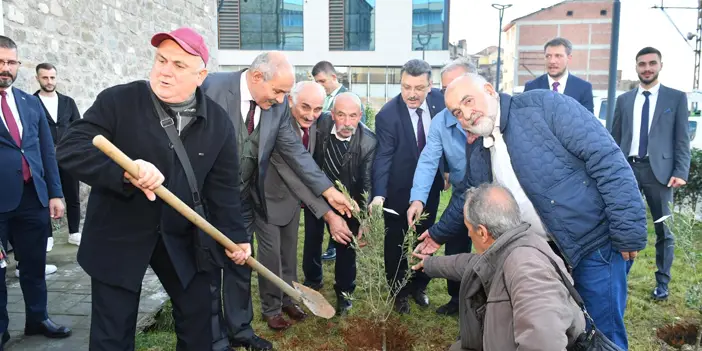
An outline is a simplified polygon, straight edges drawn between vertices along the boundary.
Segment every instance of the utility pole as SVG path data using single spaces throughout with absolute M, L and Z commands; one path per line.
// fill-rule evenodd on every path
M 615 109 L 617 74 L 618 47 L 620 20 L 620 13 L 621 5 L 620 0 L 614 0 L 613 5 L 613 14 L 611 34 L 609 71 L 608 90 L 607 105 L 606 124 L 606 128 L 611 131 Z
M 501 46 L 502 26 L 502 22 L 505 9 L 511 7 L 512 4 L 503 5 L 499 4 L 493 4 L 491 6 L 499 11 L 499 26 L 498 49 L 497 68 L 495 86 L 495 91 L 499 92 L 501 64 L 501 53 L 502 49 Z

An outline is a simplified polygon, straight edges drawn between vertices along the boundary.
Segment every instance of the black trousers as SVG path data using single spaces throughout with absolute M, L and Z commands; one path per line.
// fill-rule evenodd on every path
M 313 283 L 321 283 L 323 271 L 322 267 L 321 258 L 322 242 L 325 234 L 325 226 L 328 228 L 323 219 L 317 219 L 312 213 L 305 209 L 305 240 L 303 256 L 303 268 L 305 275 L 305 281 Z M 353 293 L 356 286 L 355 282 L 357 273 L 356 264 L 356 251 L 349 245 L 345 245 L 337 242 L 332 239 L 333 244 L 336 249 L 335 274 L 335 283 L 334 288 L 337 295 L 344 293 Z M 356 219 L 343 216 L 349 228 L 354 235 L 357 235 L 360 225 Z
M 48 319 L 47 308 L 47 291 L 45 277 L 47 231 L 50 226 L 49 209 L 43 206 L 39 200 L 36 192 L 34 183 L 30 182 L 24 185 L 23 194 L 19 206 L 13 211 L 0 213 L 0 239 L 6 248 L 9 240 L 13 241 L 14 254 L 23 258 L 22 270 L 20 277 L 20 285 L 25 303 L 26 324 L 35 324 Z M 0 272 L 1 277 L 0 290 L 0 334 L 6 331 L 9 323 L 9 318 L 7 310 L 7 288 L 5 282 L 6 269 L 2 268 Z
M 162 240 L 158 241 L 151 258 L 150 264 L 171 299 L 173 306 L 173 315 L 177 340 L 176 351 L 201 351 L 210 349 L 212 343 L 210 277 L 209 273 L 197 273 L 185 290 L 180 281 Z M 89 350 L 94 351 L 135 351 L 135 335 L 140 292 L 130 290 L 117 286 L 107 284 L 92 278 L 92 311 Z M 24 263 L 21 275 L 25 274 Z
M 393 214 L 384 213 L 386 232 L 384 247 L 384 256 L 385 261 L 386 277 L 391 287 L 395 288 L 400 281 L 404 278 L 408 268 L 408 262 L 407 257 L 403 257 L 403 251 L 407 248 L 403 248 L 404 237 L 409 227 L 408 226 L 406 215 L 397 216 Z M 407 285 L 398 292 L 397 297 L 401 298 L 405 297 L 414 292 L 425 290 L 430 281 L 429 276 L 422 271 L 415 271 Z M 419 236 L 434 223 L 436 216 L 435 212 L 429 214 L 428 218 L 416 227 L 416 232 Z M 406 209 L 403 211 L 397 211 L 402 214 L 406 213 Z
M 226 260 L 221 277 L 217 276 L 212 277 L 212 285 L 217 289 L 213 297 L 222 303 L 223 316 L 222 333 L 227 334 L 229 340 L 243 341 L 250 340 L 255 335 L 251 325 L 253 318 L 253 309 L 251 293 L 251 279 L 252 269 L 247 265 L 237 265 L 230 260 Z
M 59 166 L 59 175 L 66 205 L 66 213 L 69 230 L 69 233 L 77 233 L 81 230 L 79 228 L 81 215 L 80 212 L 79 181 L 61 168 Z
M 464 227 L 465 231 L 460 234 L 455 236 L 445 244 L 445 254 L 446 256 L 464 253 L 470 253 L 472 245 L 471 239 L 468 235 L 468 230 Z M 458 304 L 459 302 L 460 281 L 447 280 L 447 291 L 451 298 L 450 303 Z

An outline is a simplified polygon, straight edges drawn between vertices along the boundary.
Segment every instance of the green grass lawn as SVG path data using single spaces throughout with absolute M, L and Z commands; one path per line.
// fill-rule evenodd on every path
M 682 260 L 676 260 L 673 267 L 673 280 L 670 287 L 671 295 L 668 301 L 656 304 L 650 300 L 649 296 L 655 284 L 655 237 L 652 224 L 649 223 L 649 245 L 639 256 L 629 275 L 629 296 L 626 321 L 630 339 L 630 351 L 648 351 L 659 350 L 660 346 L 656 340 L 655 328 L 682 320 L 693 320 L 700 315 L 686 308 L 684 301 L 686 290 L 693 280 L 701 281 L 702 273 L 693 274 L 690 268 L 683 265 Z M 363 316 L 368 307 L 363 304 L 363 296 L 357 296 L 350 316 L 342 318 L 336 317 L 330 320 L 312 317 L 293 326 L 285 332 L 276 332 L 269 329 L 261 317 L 257 278 L 254 273 L 252 294 L 255 313 L 253 324 L 254 330 L 261 336 L 273 342 L 277 351 L 310 351 L 314 350 L 339 351 L 348 349 L 345 345 L 343 332 L 354 317 Z M 446 317 L 437 315 L 434 310 L 449 300 L 445 280 L 433 280 L 430 284 L 427 292 L 430 296 L 431 306 L 423 310 L 412 303 L 412 313 L 397 320 L 413 334 L 418 336 L 412 349 L 416 351 L 446 350 L 458 334 L 458 317 Z M 175 336 L 168 316 L 159 321 L 160 325 L 152 331 L 137 336 L 137 349 L 144 351 L 166 351 L 175 350 Z M 322 293 L 334 306 L 336 301 L 333 289 L 333 263 L 324 263 L 325 285 Z M 298 249 L 298 263 L 301 264 L 304 238 L 304 229 L 301 225 Z M 443 193 L 440 209 L 441 213 L 449 201 L 450 193 Z M 301 267 L 299 273 L 301 282 L 303 279 Z

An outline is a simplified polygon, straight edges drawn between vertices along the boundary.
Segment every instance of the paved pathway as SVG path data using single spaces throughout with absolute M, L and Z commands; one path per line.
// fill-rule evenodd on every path
M 46 350 L 59 351 L 75 351 L 88 350 L 88 343 L 91 307 L 91 297 L 90 278 L 75 261 L 77 246 L 65 244 L 57 244 L 47 257 L 48 263 L 58 266 L 58 272 L 47 277 L 48 303 L 48 311 L 51 318 L 57 323 L 70 327 L 72 331 L 72 336 L 65 339 L 49 339 L 42 336 L 24 336 L 24 303 L 19 283 L 19 279 L 15 277 L 14 259 L 7 270 L 8 310 L 10 322 L 8 329 L 11 335 L 11 339 L 4 349 L 8 351 L 41 351 Z M 149 269 L 143 283 L 138 318 L 138 327 L 142 329 L 150 324 L 155 314 L 166 300 L 167 296 L 154 273 Z

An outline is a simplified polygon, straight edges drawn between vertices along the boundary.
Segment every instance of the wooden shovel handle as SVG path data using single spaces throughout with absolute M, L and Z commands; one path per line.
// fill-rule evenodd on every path
M 161 199 L 168 204 L 224 247 L 233 252 L 244 250 L 233 242 L 221 232 L 166 188 L 162 185 L 153 191 Z M 119 149 L 102 135 L 96 135 L 93 140 L 93 145 L 99 149 L 134 177 L 138 178 L 139 169 L 138 165 Z M 301 293 L 296 290 L 252 257 L 249 257 L 246 262 L 251 268 L 267 279 L 271 281 L 289 296 L 298 302 L 301 302 Z

